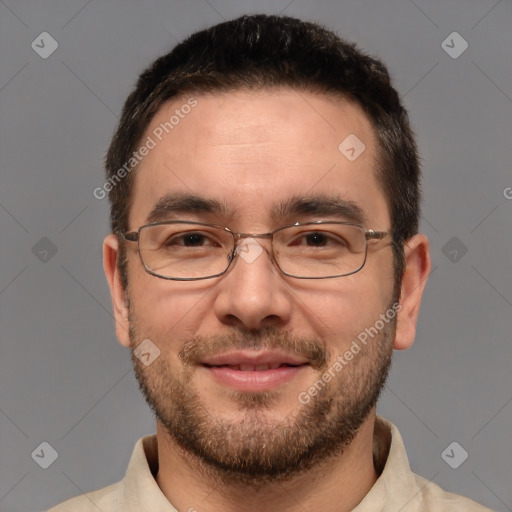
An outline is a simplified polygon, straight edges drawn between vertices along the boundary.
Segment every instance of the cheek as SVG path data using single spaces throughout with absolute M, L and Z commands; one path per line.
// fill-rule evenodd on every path
M 135 261 L 129 273 L 129 293 L 131 306 L 132 320 L 135 324 L 138 337 L 142 339 L 148 338 L 157 341 L 161 350 L 171 349 L 176 352 L 188 338 L 196 334 L 200 322 L 205 316 L 208 309 L 208 300 L 204 296 L 207 291 L 204 285 L 199 282 L 195 283 L 188 282 L 182 283 L 161 279 L 146 273 L 139 262 Z
M 317 292 L 303 295 L 301 300 L 306 305 L 302 312 L 308 315 L 309 323 L 315 327 L 319 336 L 324 339 L 329 349 L 337 353 L 345 351 L 360 333 L 373 326 L 386 311 L 392 297 L 392 280 L 383 280 L 381 275 L 380 280 L 372 274 L 356 274 L 341 278 L 330 287 L 325 287 Z

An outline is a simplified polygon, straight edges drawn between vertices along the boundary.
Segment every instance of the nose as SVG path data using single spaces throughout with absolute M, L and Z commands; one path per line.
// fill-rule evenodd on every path
M 269 326 L 282 327 L 289 321 L 292 309 L 292 296 L 289 289 L 289 285 L 283 280 L 283 275 L 272 260 L 270 253 L 271 244 L 269 239 L 246 238 L 238 246 L 231 267 L 218 284 L 218 293 L 216 297 L 214 308 L 217 318 L 224 324 L 252 330 Z

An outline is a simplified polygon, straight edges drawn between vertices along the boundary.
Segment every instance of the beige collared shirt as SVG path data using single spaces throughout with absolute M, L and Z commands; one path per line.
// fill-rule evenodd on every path
M 443 491 L 439 486 L 411 472 L 401 436 L 397 428 L 387 420 L 377 416 L 374 438 L 374 461 L 380 476 L 374 485 L 353 512 L 492 512 L 491 510 L 467 498 Z M 119 482 L 102 489 L 69 500 L 49 510 L 49 512 L 178 512 L 162 493 L 154 478 L 158 464 L 157 441 L 156 434 L 139 439 L 136 444 L 124 478 Z

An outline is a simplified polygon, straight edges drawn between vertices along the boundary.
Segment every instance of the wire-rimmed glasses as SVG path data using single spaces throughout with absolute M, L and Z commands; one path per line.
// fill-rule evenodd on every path
M 240 241 L 247 239 L 270 238 L 272 246 L 270 255 L 281 272 L 287 276 L 300 279 L 322 279 L 340 277 L 355 273 L 362 269 L 366 261 L 369 240 L 381 240 L 389 233 L 384 231 L 365 230 L 362 226 L 348 222 L 318 221 L 289 224 L 268 233 L 258 234 L 237 233 L 224 226 L 181 220 L 145 224 L 136 231 L 118 234 L 127 241 L 137 242 L 141 261 L 146 271 L 150 274 L 164 279 L 186 281 L 215 278 L 225 274 L 238 254 L 242 251 L 256 250 L 258 245 L 255 239 L 250 246 Z

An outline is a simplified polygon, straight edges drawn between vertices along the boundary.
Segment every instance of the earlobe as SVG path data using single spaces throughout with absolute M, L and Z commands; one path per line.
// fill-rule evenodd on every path
M 103 266 L 110 290 L 113 308 L 114 317 L 116 324 L 116 332 L 118 339 L 122 345 L 129 347 L 130 343 L 129 336 L 129 299 L 126 291 L 123 287 L 117 261 L 119 250 L 119 242 L 116 236 L 111 233 L 105 237 L 103 244 Z
M 394 346 L 395 350 L 401 350 L 409 348 L 414 342 L 416 331 L 416 325 L 419 312 L 422 295 L 430 272 L 431 265 L 429 251 L 429 242 L 425 235 L 421 234 L 417 234 L 410 238 L 406 243 L 404 248 L 405 256 L 405 268 L 401 285 L 401 295 L 400 299 L 401 309 L 397 317 L 396 333 L 395 337 Z

